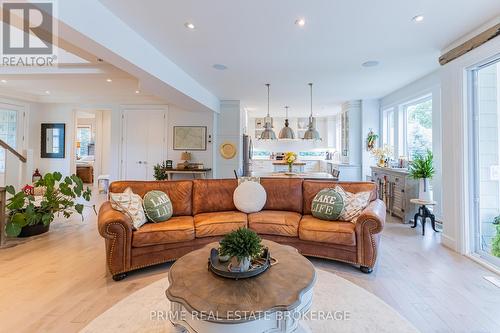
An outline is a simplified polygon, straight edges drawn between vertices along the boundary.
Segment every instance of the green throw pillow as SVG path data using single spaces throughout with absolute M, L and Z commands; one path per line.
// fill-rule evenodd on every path
M 313 216 L 319 219 L 333 221 L 338 220 L 344 210 L 345 204 L 343 197 L 339 192 L 332 188 L 325 188 L 318 192 L 314 198 L 312 202 L 311 210 Z
M 151 222 L 160 222 L 165 221 L 171 218 L 173 213 L 173 210 L 171 201 L 167 194 L 161 191 L 153 190 L 155 191 L 150 191 L 144 196 L 143 201 L 143 205 L 145 214 Z

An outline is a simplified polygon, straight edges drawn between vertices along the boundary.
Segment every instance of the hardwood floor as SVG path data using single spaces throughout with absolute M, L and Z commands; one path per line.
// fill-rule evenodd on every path
M 104 241 L 97 232 L 96 217 L 91 209 L 86 209 L 83 223 L 77 215 L 68 222 L 58 221 L 53 224 L 49 233 L 14 247 L 0 250 L 0 332 L 77 332 L 90 321 L 127 295 L 165 276 L 170 264 L 164 264 L 131 274 L 124 281 L 114 282 L 108 274 L 105 265 Z M 429 229 L 426 236 L 422 237 L 419 229 L 415 230 L 394 220 L 389 220 L 383 232 L 381 250 L 377 266 L 372 274 L 366 275 L 349 265 L 326 260 L 312 259 L 316 266 L 335 273 L 372 292 L 393 307 L 423 332 L 500 332 L 500 289 L 487 281 L 482 276 L 494 274 L 468 259 L 445 248 L 439 244 L 440 236 Z M 93 199 L 97 206 L 104 200 L 104 195 L 95 195 Z

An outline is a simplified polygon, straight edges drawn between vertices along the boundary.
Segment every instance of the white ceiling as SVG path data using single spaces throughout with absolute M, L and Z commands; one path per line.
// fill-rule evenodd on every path
M 412 1 L 390 0 L 317 0 L 313 1 L 295 0 L 260 0 L 246 1 L 224 0 L 213 1 L 191 0 L 151 0 L 147 2 L 132 0 L 99 0 L 108 8 L 194 78 L 221 99 L 239 99 L 252 113 L 265 113 L 266 99 L 265 82 L 271 83 L 271 102 L 273 114 L 283 113 L 283 106 L 288 103 L 292 114 L 304 114 L 308 109 L 308 81 L 315 84 L 314 101 L 315 113 L 330 113 L 343 101 L 351 99 L 378 98 L 438 68 L 438 59 L 441 49 L 468 32 L 500 14 L 500 0 L 420 0 Z M 381 61 L 379 67 L 365 68 L 360 65 L 367 60 Z M 410 19 L 419 13 L 426 17 L 422 23 L 416 24 Z M 293 23 L 299 17 L 305 17 L 306 27 L 300 28 Z M 228 67 L 224 72 L 212 68 L 212 64 L 222 64 Z M 195 24 L 196 30 L 188 30 L 183 24 L 188 21 Z

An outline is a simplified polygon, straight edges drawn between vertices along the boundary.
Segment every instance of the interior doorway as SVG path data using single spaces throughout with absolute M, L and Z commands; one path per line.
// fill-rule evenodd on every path
M 72 160 L 72 171 L 81 178 L 86 185 L 91 186 L 97 186 L 97 179 L 99 175 L 103 174 L 103 158 L 104 154 L 109 153 L 110 143 L 105 141 L 105 130 L 103 127 L 103 117 L 105 112 L 112 112 L 107 110 L 102 110 L 81 109 L 75 110 L 74 117 L 74 123 L 75 125 L 71 156 Z

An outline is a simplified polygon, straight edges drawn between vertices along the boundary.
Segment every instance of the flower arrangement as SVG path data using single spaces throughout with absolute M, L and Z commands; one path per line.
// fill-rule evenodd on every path
M 376 148 L 374 148 L 370 151 L 373 156 L 377 158 L 378 162 L 378 166 L 384 167 L 386 159 L 389 158 L 392 154 L 392 149 L 390 146 L 386 145 L 385 146 Z
M 287 163 L 289 168 L 289 172 L 292 172 L 292 168 L 293 164 L 297 159 L 297 154 L 293 152 L 286 152 L 284 155 L 284 159 L 286 163 Z

